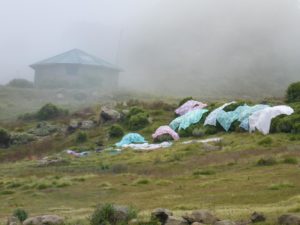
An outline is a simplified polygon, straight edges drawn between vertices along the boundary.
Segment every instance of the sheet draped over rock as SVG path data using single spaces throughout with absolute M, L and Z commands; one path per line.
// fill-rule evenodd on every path
M 139 144 L 133 144 L 123 145 L 122 148 L 131 148 L 135 150 L 140 150 L 149 151 L 158 149 L 163 148 L 167 148 L 173 145 L 172 144 L 171 142 L 163 142 L 159 144 L 151 144 L 147 143 Z
M 294 111 L 291 107 L 283 105 L 279 106 L 269 107 L 254 113 L 249 117 L 249 131 L 252 132 L 256 130 L 256 129 L 266 135 L 270 132 L 270 128 L 272 119 L 280 115 L 290 115 L 294 113 Z
M 201 102 L 193 100 L 190 100 L 188 101 L 175 110 L 175 112 L 176 114 L 181 116 L 184 115 L 189 112 L 197 109 L 202 109 L 208 106 L 206 105 L 208 104 L 205 104 Z
M 237 102 L 234 101 L 232 102 L 231 102 L 224 104 L 220 107 L 212 111 L 207 117 L 205 121 L 204 125 L 209 125 L 216 126 L 217 122 L 217 119 L 218 115 L 222 109 L 223 110 L 226 107 Z
M 203 115 L 204 114 L 209 111 L 206 109 L 197 109 L 186 113 L 186 114 L 175 119 L 171 122 L 169 126 L 174 130 L 179 130 L 188 128 L 190 125 L 198 123 L 201 119 Z
M 156 130 L 154 134 L 152 134 L 153 139 L 155 139 L 163 135 L 168 134 L 175 140 L 179 140 L 179 135 L 172 129 L 168 126 L 162 126 L 160 127 Z
M 123 147 L 125 145 L 136 143 L 146 143 L 146 141 L 143 136 L 139 135 L 141 134 L 134 133 L 130 133 L 126 135 L 125 135 L 120 142 L 116 143 L 115 145 L 118 147 Z

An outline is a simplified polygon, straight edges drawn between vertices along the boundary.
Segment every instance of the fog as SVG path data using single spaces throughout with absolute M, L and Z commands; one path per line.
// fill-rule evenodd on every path
M 300 78 L 300 15 L 299 2 L 295 0 L 176 0 L 78 0 L 28 0 L 24 1 L 10 0 L 0 0 L 0 82 L 5 83 L 14 77 L 33 78 L 33 72 L 27 65 L 40 60 L 74 48 L 78 48 L 117 64 L 125 71 L 121 74 L 120 87 L 171 95 L 199 95 L 203 94 L 224 95 L 281 95 L 288 84 Z

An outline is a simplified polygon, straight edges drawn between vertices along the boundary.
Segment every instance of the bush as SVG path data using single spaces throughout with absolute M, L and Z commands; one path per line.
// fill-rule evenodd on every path
M 76 137 L 76 142 L 79 143 L 83 143 L 87 141 L 88 139 L 87 133 L 86 132 L 82 132 L 82 131 L 78 133 Z
M 227 106 L 223 109 L 225 112 L 233 111 L 240 106 L 242 106 L 246 103 L 245 102 L 239 101 L 237 102 Z
M 287 133 L 300 133 L 300 114 L 298 113 L 296 113 L 289 116 L 283 115 L 277 117 L 271 120 L 271 127 L 270 129 L 271 133 L 276 133 L 280 132 Z
M 0 128 L 0 148 L 1 146 L 4 147 L 8 147 L 10 143 L 11 139 L 11 137 L 10 133 L 6 130 L 2 128 Z
M 271 166 L 277 164 L 277 160 L 275 158 L 271 157 L 269 158 L 262 158 L 257 161 L 257 166 Z
M 160 136 L 155 139 L 154 138 L 154 142 L 159 143 L 168 141 L 172 141 L 173 139 L 171 135 L 167 134 L 164 134 Z
M 36 115 L 37 119 L 42 120 L 54 119 L 55 118 L 67 115 L 68 113 L 68 111 L 66 110 L 64 110 L 51 103 L 47 103 L 49 104 L 44 105 L 37 113 Z
M 178 105 L 179 107 L 190 100 L 193 100 L 193 97 L 187 97 L 181 100 L 180 101 Z
M 292 164 L 297 165 L 298 163 L 298 159 L 297 158 L 289 157 L 290 158 L 285 158 L 283 161 L 283 163 L 288 164 Z
M 14 79 L 10 81 L 7 85 L 7 86 L 19 88 L 33 88 L 34 86 L 33 82 L 29 81 L 25 79 Z
M 195 128 L 194 130 L 193 128 L 192 135 L 195 137 L 203 137 L 205 134 L 205 130 L 202 128 Z
M 300 102 L 300 82 L 297 82 L 290 84 L 288 88 L 286 93 L 286 97 L 288 102 Z
M 25 210 L 21 209 L 15 209 L 13 213 L 13 216 L 17 218 L 19 218 L 17 219 L 21 222 L 25 221 L 28 217 L 28 214 Z
M 145 110 L 142 109 L 138 107 L 132 107 L 129 111 L 129 114 L 128 112 L 127 116 L 129 120 L 132 116 L 142 113 L 146 113 Z
M 144 113 L 138 113 L 138 114 L 131 116 L 128 122 L 129 129 L 134 131 L 142 129 L 146 127 L 149 123 L 148 118 L 148 114 Z
M 109 131 L 109 136 L 113 138 L 114 137 L 122 137 L 124 135 L 124 131 L 122 127 L 118 125 L 115 125 L 111 126 L 111 127 Z
M 102 205 L 98 205 L 89 219 L 91 225 L 108 225 L 127 224 L 132 219 L 136 218 L 137 214 L 135 210 L 131 208 L 117 209 L 117 207 L 111 204 L 106 204 Z M 119 212 L 123 211 L 122 212 L 122 213 Z

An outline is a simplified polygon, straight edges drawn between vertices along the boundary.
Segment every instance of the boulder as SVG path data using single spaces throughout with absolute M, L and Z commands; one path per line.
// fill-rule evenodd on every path
M 107 122 L 117 122 L 119 119 L 120 121 L 121 115 L 118 111 L 106 108 L 107 107 L 105 107 L 101 109 L 100 117 L 100 121 Z
M 217 221 L 213 224 L 216 225 L 236 225 L 236 223 L 232 221 L 228 220 L 224 220 L 220 221 Z
M 162 208 L 156 208 L 158 209 L 154 209 L 151 214 L 152 217 L 155 218 L 163 224 L 165 224 L 168 218 L 168 217 L 173 216 L 173 214 L 170 210 Z
M 192 213 L 184 215 L 183 218 L 187 220 L 190 223 L 198 222 L 200 223 L 209 224 L 213 224 L 217 221 L 219 221 L 220 220 L 216 217 L 210 212 L 206 210 L 196 210 L 192 212 Z
M 203 223 L 195 222 L 190 225 L 205 225 Z
M 266 220 L 266 218 L 263 213 L 254 212 L 251 216 L 250 219 L 252 223 L 262 222 Z
M 296 214 L 285 214 L 281 216 L 278 219 L 278 223 L 281 225 L 300 225 L 300 215 Z
M 81 129 L 86 129 L 87 130 L 92 128 L 96 125 L 95 124 L 92 120 L 84 120 L 86 121 L 82 121 L 81 124 Z
M 41 216 L 31 217 L 27 219 L 23 222 L 23 225 L 62 225 L 64 224 L 64 220 L 63 218 L 56 215 L 45 215 Z
M 5 224 L 10 225 L 17 225 L 21 224 L 17 217 L 13 216 L 10 216 L 9 218 L 8 216 L 7 223 Z
M 115 213 L 115 217 L 117 221 L 127 221 L 129 216 L 130 209 L 126 206 L 122 206 L 114 205 Z
M 166 225 L 187 225 L 189 224 L 188 221 L 187 221 L 181 217 L 179 217 L 169 216 L 165 224 Z

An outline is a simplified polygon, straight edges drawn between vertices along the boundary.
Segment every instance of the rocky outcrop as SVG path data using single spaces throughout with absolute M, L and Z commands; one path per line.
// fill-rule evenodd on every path
M 121 119 L 121 115 L 118 111 L 111 109 L 109 109 L 105 107 L 104 106 L 101 110 L 100 117 L 100 121 L 105 123 L 106 122 L 116 122 Z
M 9 216 L 11 217 L 8 217 L 6 225 L 20 225 L 21 224 L 17 217 L 13 216 Z
M 263 213 L 254 212 L 251 216 L 250 219 L 252 223 L 262 222 L 266 220 L 266 218 Z
M 215 225 L 236 225 L 236 223 L 232 221 L 228 220 L 221 220 L 223 221 L 218 221 L 213 224 Z
M 188 221 L 187 221 L 181 217 L 179 217 L 169 216 L 165 224 L 166 225 L 187 225 L 189 224 Z
M 192 213 L 184 215 L 183 218 L 187 220 L 189 223 L 200 222 L 198 223 L 209 224 L 213 224 L 220 220 L 216 217 L 210 212 L 206 210 L 196 210 L 192 212 Z
M 173 214 L 170 210 L 162 208 L 156 208 L 158 209 L 153 210 L 151 214 L 151 216 L 159 221 L 160 223 L 165 224 L 169 217 L 172 216 L 173 216 Z
M 63 218 L 56 215 L 45 215 L 41 216 L 31 217 L 27 219 L 23 222 L 23 225 L 62 225 L 64 224 L 64 220 Z
M 283 225 L 300 225 L 300 215 L 298 214 L 285 214 L 283 215 L 278 218 L 278 224 Z

